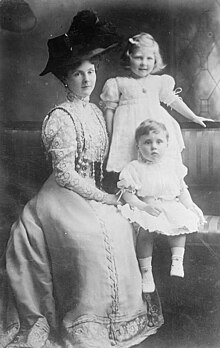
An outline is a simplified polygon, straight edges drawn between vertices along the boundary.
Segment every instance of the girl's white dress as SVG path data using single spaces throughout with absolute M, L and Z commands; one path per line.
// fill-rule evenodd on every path
M 187 173 L 187 169 L 184 165 L 173 160 L 166 158 L 160 162 L 151 164 L 136 160 L 132 161 L 124 168 L 120 174 L 120 187 L 127 189 L 133 190 L 138 197 L 143 199 L 148 203 L 154 203 L 158 204 L 162 211 L 158 217 L 153 216 L 144 211 L 131 207 L 127 204 L 118 207 L 124 217 L 133 223 L 134 222 L 150 232 L 156 232 L 167 235 L 175 235 L 191 233 L 197 231 L 200 226 L 200 219 L 197 214 L 187 208 L 180 202 L 178 198 L 182 191 L 186 186 L 184 178 Z M 200 210 L 196 205 L 196 209 Z
M 111 171 L 120 172 L 126 164 L 137 158 L 137 153 L 134 139 L 136 127 L 144 120 L 149 118 L 164 123 L 169 133 L 169 147 L 168 152 L 171 157 L 181 161 L 181 152 L 184 148 L 184 144 L 180 128 L 177 122 L 165 109 L 160 103 L 162 102 L 169 106 L 178 97 L 174 90 L 175 82 L 171 76 L 167 75 L 158 76 L 156 75 L 149 75 L 145 78 L 139 79 L 135 79 L 131 77 L 118 77 L 107 80 L 104 86 L 100 97 L 105 108 L 109 108 L 115 110 L 114 118 L 112 142 L 111 143 L 107 166 L 107 171 Z

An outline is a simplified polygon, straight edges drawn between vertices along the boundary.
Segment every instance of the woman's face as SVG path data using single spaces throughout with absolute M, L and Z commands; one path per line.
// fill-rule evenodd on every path
M 155 56 L 154 51 L 152 48 L 148 47 L 139 47 L 141 48 L 137 48 L 134 52 L 130 54 L 130 69 L 132 73 L 141 78 L 141 77 L 145 77 L 152 73 L 153 70 L 155 65 Z
M 81 64 L 77 69 L 69 71 L 65 80 L 65 82 L 68 86 L 68 87 L 73 93 L 75 95 L 81 98 L 84 98 L 90 96 L 95 86 L 96 80 L 96 73 L 95 66 L 91 62 L 86 60 L 81 63 Z

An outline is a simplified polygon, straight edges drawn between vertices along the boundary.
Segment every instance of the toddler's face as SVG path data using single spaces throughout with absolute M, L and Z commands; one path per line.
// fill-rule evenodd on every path
M 153 71 L 155 63 L 155 57 L 153 49 L 149 47 L 140 47 L 135 50 L 130 56 L 130 68 L 131 72 L 135 74 L 138 77 L 145 77 L 151 73 Z
M 138 144 L 138 148 L 140 153 L 141 154 L 143 159 L 144 159 L 151 162 L 155 162 L 161 159 L 164 155 L 167 149 L 168 143 L 167 136 L 166 138 L 166 134 L 163 130 L 158 133 L 151 131 L 149 135 L 142 135 L 139 140 Z

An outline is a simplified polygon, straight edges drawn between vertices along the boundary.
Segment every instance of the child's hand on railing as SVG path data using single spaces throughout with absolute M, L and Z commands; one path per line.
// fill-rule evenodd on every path
M 193 120 L 194 122 L 201 125 L 201 126 L 206 127 L 205 121 L 206 122 L 214 122 L 214 120 L 212 119 L 201 117 L 200 116 L 196 116 Z

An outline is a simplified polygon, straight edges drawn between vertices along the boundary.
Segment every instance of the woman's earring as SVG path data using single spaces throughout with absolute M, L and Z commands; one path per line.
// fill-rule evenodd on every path
M 68 88 L 68 87 L 67 83 L 64 83 L 64 87 L 67 88 Z
M 136 149 L 137 147 L 137 151 L 138 159 L 142 158 L 142 156 L 141 151 L 139 146 L 137 145 Z

